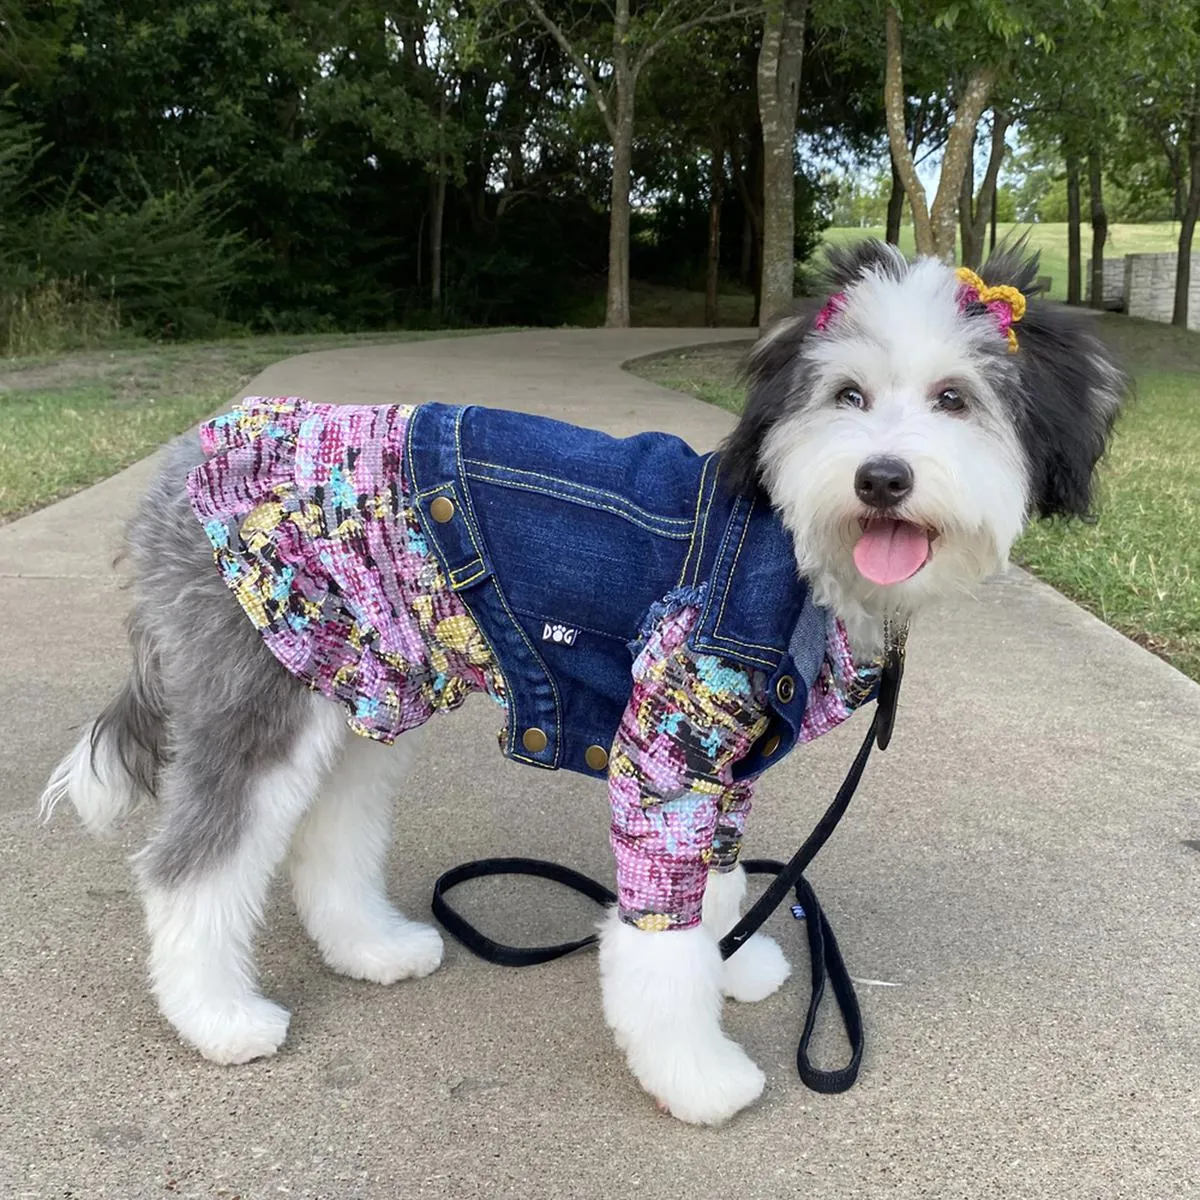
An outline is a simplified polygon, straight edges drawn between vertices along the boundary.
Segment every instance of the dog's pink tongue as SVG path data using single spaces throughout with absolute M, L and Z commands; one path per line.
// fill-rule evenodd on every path
M 877 519 L 870 522 L 854 547 L 853 556 L 857 569 L 867 580 L 880 585 L 891 585 L 912 577 L 927 561 L 931 552 L 930 538 L 926 530 L 908 522 L 891 519 Z

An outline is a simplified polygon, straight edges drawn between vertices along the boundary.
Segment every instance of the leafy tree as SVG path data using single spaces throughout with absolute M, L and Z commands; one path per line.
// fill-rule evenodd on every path
M 529 13 L 573 62 L 584 87 L 594 102 L 608 134 L 612 152 L 608 284 L 606 324 L 622 328 L 629 325 L 630 198 L 636 94 L 640 78 L 648 63 L 676 38 L 697 27 L 723 21 L 744 19 L 757 10 L 757 5 L 741 5 L 724 0 L 668 0 L 658 3 L 634 0 L 614 0 L 613 5 L 575 4 L 568 0 L 478 0 L 485 19 L 500 14 L 512 18 L 514 8 Z

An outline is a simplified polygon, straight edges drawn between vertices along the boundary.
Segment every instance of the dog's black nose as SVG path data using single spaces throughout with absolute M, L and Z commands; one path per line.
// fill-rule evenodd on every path
M 858 497 L 864 504 L 877 509 L 886 509 L 900 503 L 911 493 L 913 486 L 913 475 L 908 463 L 893 457 L 879 457 L 866 460 L 860 465 L 855 477 L 855 490 Z

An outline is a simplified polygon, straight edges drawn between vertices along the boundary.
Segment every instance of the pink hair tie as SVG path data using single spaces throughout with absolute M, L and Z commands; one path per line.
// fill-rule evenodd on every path
M 816 317 L 814 328 L 819 331 L 825 331 L 834 318 L 843 311 L 846 305 L 846 297 L 844 292 L 831 294 Z

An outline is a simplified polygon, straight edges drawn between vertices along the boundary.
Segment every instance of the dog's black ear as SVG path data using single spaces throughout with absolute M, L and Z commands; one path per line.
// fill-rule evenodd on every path
M 899 280 L 903 278 L 910 265 L 897 247 L 876 239 L 866 239 L 846 246 L 832 246 L 827 249 L 822 276 L 830 292 L 842 291 L 866 275 L 880 275 Z
M 1095 331 L 1104 318 L 1072 311 L 1059 305 L 1035 298 L 1038 256 L 1025 254 L 1023 242 L 998 250 L 979 273 L 988 286 L 1010 285 L 1031 297 L 1023 319 L 1014 326 L 1018 342 L 1016 393 L 1011 396 L 1018 432 L 1030 467 L 1032 511 L 1039 516 L 1091 516 L 1095 468 L 1106 449 L 1116 417 L 1129 393 L 1129 381 Z
M 760 455 L 762 443 L 766 435 L 795 399 L 800 389 L 799 364 L 800 352 L 805 338 L 812 328 L 816 313 L 790 312 L 771 325 L 750 350 L 742 366 L 742 372 L 747 388 L 746 403 L 737 425 L 721 446 L 721 480 L 734 492 L 751 493 L 760 486 Z

